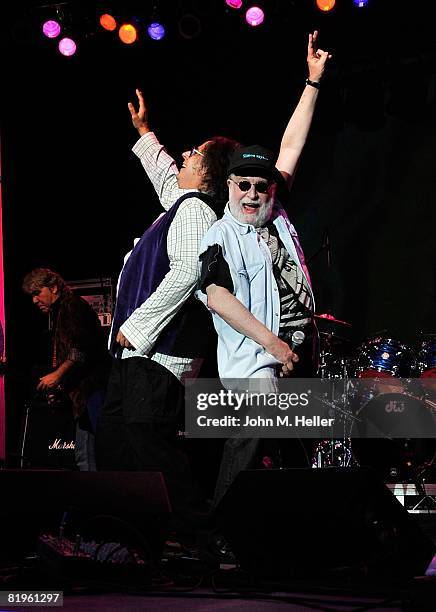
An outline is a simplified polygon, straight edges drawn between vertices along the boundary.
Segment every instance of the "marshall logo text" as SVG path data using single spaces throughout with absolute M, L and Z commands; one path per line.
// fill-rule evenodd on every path
M 60 450 L 75 449 L 75 444 L 73 440 L 72 440 L 68 442 L 56 438 L 53 443 L 48 446 L 49 450 Z

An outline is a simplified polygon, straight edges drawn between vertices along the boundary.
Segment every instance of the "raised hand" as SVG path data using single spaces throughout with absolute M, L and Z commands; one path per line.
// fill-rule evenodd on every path
M 138 100 L 139 107 L 137 112 L 134 106 L 130 101 L 128 104 L 128 108 L 131 115 L 133 125 L 138 131 L 140 135 L 147 133 L 150 131 L 148 124 L 148 115 L 143 96 L 140 90 L 136 88 L 136 93 Z
M 318 31 L 315 30 L 314 32 L 309 34 L 308 45 L 307 61 L 309 73 L 309 80 L 314 81 L 319 81 L 321 78 L 325 69 L 326 62 L 333 56 L 327 51 L 317 48 L 316 43 L 318 36 Z

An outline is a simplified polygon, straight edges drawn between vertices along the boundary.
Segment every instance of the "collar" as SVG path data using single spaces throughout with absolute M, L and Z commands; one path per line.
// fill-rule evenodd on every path
M 61 292 L 58 297 L 51 305 L 49 311 L 50 312 L 56 315 L 59 310 L 63 295 L 62 292 Z
M 232 214 L 229 207 L 229 203 L 227 203 L 224 212 L 224 216 L 230 217 L 230 218 L 238 227 L 240 234 L 244 235 L 257 230 L 253 225 L 244 223 L 235 218 Z M 273 207 L 273 211 L 271 217 L 268 222 L 274 223 L 279 217 L 283 217 L 287 218 L 284 210 L 279 203 L 275 203 Z
M 232 222 L 238 226 L 238 231 L 239 231 L 241 235 L 245 235 L 251 232 L 257 231 L 253 225 L 241 222 L 233 216 L 231 212 L 229 207 L 229 203 L 227 203 L 225 207 L 224 214 L 224 216 L 230 218 Z

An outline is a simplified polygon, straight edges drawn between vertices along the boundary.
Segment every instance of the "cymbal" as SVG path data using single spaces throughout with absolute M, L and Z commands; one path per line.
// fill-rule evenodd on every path
M 350 339 L 344 337 L 338 334 L 333 332 L 329 332 L 319 331 L 319 337 L 320 335 L 321 339 L 325 339 L 328 342 L 336 343 L 345 342 L 350 342 Z
M 347 326 L 347 327 L 351 327 L 351 324 L 347 322 L 340 320 L 336 319 L 333 315 L 325 313 L 326 314 L 315 314 L 314 317 L 321 320 L 325 320 Z

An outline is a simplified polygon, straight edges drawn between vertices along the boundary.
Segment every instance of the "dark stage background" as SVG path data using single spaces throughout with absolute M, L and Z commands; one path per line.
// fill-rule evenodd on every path
M 38 34 L 45 11 L 32 2 L 1 3 L 2 70 L 1 123 L 5 249 L 10 446 L 14 444 L 28 370 L 34 356 L 37 337 L 47 322 L 20 292 L 22 276 L 35 266 L 50 266 L 69 280 L 110 276 L 116 279 L 125 253 L 161 209 L 138 160 L 129 150 L 137 138 L 126 106 L 139 86 L 148 101 L 151 126 L 178 161 L 182 152 L 216 134 L 230 135 L 248 144 L 256 142 L 278 149 L 282 131 L 305 85 L 307 33 L 319 28 L 319 45 L 333 54 L 322 88 L 312 130 L 294 184 L 289 213 L 298 230 L 308 259 L 319 250 L 328 231 L 333 264 L 328 268 L 325 250 L 310 262 L 317 300 L 317 313 L 329 311 L 352 324 L 352 340 L 356 346 L 374 332 L 385 328 L 395 338 L 414 344 L 422 330 L 435 331 L 434 219 L 436 116 L 435 36 L 429 1 L 402 2 L 371 0 L 365 9 L 357 9 L 350 0 L 338 0 L 332 13 L 322 14 L 313 1 L 271 0 L 264 3 L 267 17 L 263 26 L 249 29 L 237 13 L 226 8 L 224 0 L 168 0 L 158 3 L 169 33 L 162 42 L 145 40 L 131 47 L 123 46 L 114 34 L 99 31 L 94 11 L 98 2 L 68 2 L 63 9 L 80 31 L 78 53 L 69 59 L 58 55 L 55 43 Z M 193 40 L 184 39 L 177 30 L 179 17 L 188 12 L 198 16 L 203 31 Z M 154 2 L 111 2 L 125 16 L 136 15 L 148 19 Z

